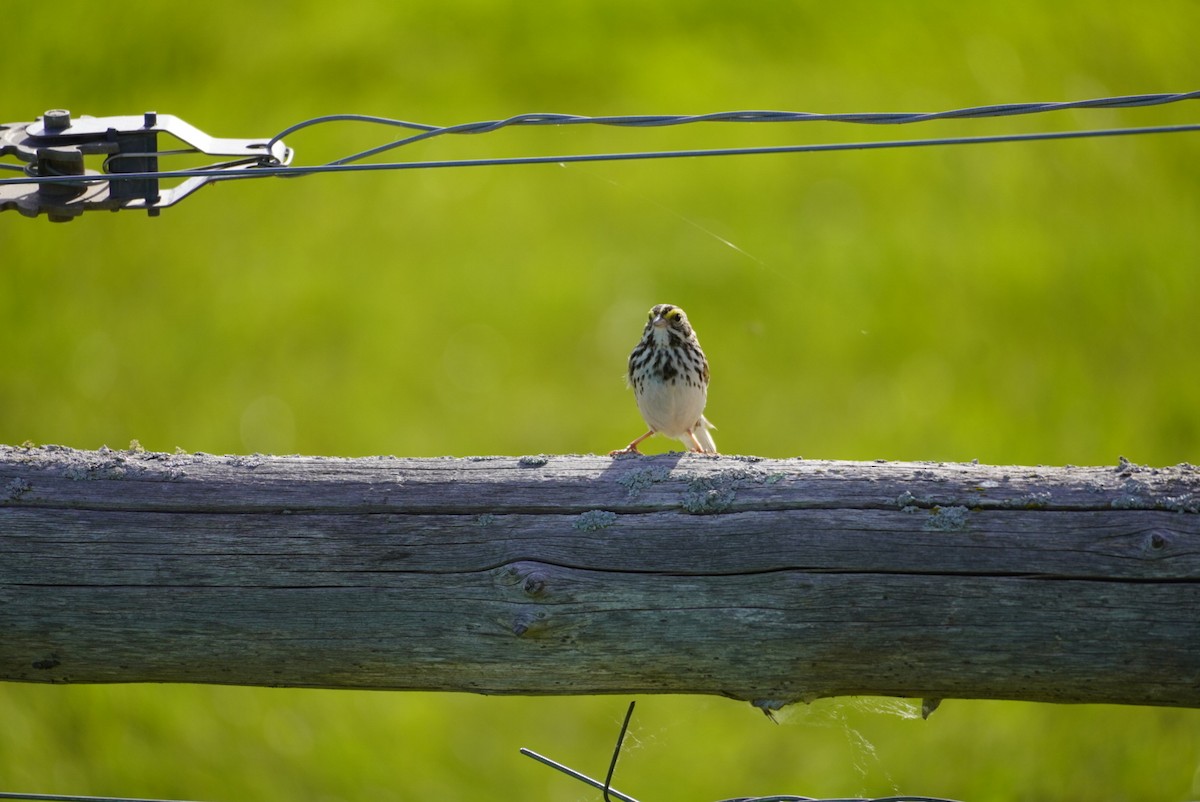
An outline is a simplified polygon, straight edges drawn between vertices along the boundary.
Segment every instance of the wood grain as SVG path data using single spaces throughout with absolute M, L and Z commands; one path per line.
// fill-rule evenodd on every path
M 173 682 L 466 691 L 509 694 L 718 693 L 768 706 L 828 696 L 863 695 L 1200 706 L 1200 471 L 1189 465 L 1153 469 L 1126 462 L 1091 468 L 759 459 L 672 454 L 650 457 L 545 456 L 444 459 L 265 457 L 0 447 L 0 680 L 43 682 Z

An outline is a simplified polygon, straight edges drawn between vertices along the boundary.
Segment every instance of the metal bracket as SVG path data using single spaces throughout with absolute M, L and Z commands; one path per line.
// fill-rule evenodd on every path
M 206 184 L 222 179 L 219 175 L 192 176 L 171 188 L 160 187 L 159 157 L 189 152 L 230 158 L 234 160 L 205 166 L 205 172 L 233 173 L 256 168 L 287 166 L 294 154 L 281 140 L 216 138 L 208 135 L 177 117 L 148 112 L 143 115 L 72 118 L 67 110 L 49 110 L 34 123 L 0 123 L 0 156 L 13 156 L 25 163 L 23 170 L 27 176 L 43 179 L 53 177 L 51 181 L 0 183 L 0 211 L 14 209 L 31 218 L 44 212 L 52 222 L 68 222 L 88 210 L 144 209 L 153 217 Z M 170 134 L 189 147 L 184 150 L 158 151 L 159 133 Z M 85 156 L 105 156 L 101 171 L 85 169 Z M 111 180 L 104 176 L 137 173 L 137 178 Z

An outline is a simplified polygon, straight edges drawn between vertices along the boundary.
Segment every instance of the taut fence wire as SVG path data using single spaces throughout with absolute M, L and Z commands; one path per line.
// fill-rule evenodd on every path
M 739 124 L 838 123 L 873 125 L 904 125 L 936 121 L 1022 116 L 1072 110 L 1143 108 L 1200 99 L 1200 91 L 1143 94 L 1061 102 L 1040 102 L 987 105 L 934 112 L 820 113 L 781 111 L 736 111 L 691 115 L 642 115 L 590 116 L 548 113 L 519 114 L 508 118 L 443 126 L 361 114 L 335 114 L 316 117 L 290 125 L 269 140 L 268 146 L 279 142 L 283 137 L 314 126 L 352 122 L 417 132 L 319 165 L 282 165 L 265 156 L 253 169 L 231 172 L 209 167 L 163 171 L 109 173 L 102 176 L 50 175 L 0 179 L 0 185 L 203 178 L 214 180 L 240 180 L 270 177 L 293 177 L 325 173 L 598 162 L 805 153 L 1042 141 L 1195 132 L 1200 131 L 1200 123 L 911 139 L 666 150 L 362 163 L 365 159 L 437 137 L 486 134 L 517 127 L 572 126 L 602 126 L 626 128 L 657 128 L 705 123 Z
M 604 781 L 600 781 L 531 750 L 522 747 L 520 753 L 586 784 L 601 792 L 605 802 L 611 802 L 615 799 L 621 802 L 639 802 L 639 800 L 612 787 L 612 780 L 636 702 L 631 701 L 626 711 Z M 739 797 L 722 800 L 720 802 L 957 802 L 946 798 L 908 795 L 897 795 L 870 799 L 863 797 L 818 798 L 793 795 L 772 795 L 753 797 Z M 175 800 L 24 793 L 0 792 L 0 800 L 11 800 L 15 802 L 180 802 Z

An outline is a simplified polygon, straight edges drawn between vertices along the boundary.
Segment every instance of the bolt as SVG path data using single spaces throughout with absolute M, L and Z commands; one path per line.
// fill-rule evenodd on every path
M 45 112 L 43 116 L 43 122 L 44 128 L 48 131 L 60 131 L 69 127 L 71 123 L 70 111 L 62 109 L 53 109 Z

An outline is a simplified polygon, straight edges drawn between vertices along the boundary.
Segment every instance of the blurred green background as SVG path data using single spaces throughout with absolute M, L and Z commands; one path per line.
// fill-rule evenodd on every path
M 918 459 L 1057 464 L 1200 461 L 1198 134 L 1067 142 L 614 164 L 393 172 L 223 183 L 154 218 L 96 213 L 64 225 L 0 214 L 0 441 L 209 451 L 403 456 L 606 452 L 643 431 L 621 372 L 650 305 L 668 300 L 686 307 L 713 366 L 709 411 L 722 451 L 780 457 Z M 269 136 L 308 116 L 355 111 L 443 125 L 546 111 L 594 115 L 776 109 L 822 112 L 912 111 L 1200 88 L 1200 7 L 1192 0 L 1101 5 L 1079 2 L 950 3 L 464 2 L 113 4 L 64 0 L 49 6 L 7 4 L 3 120 L 30 120 L 49 107 L 96 115 L 170 112 L 217 136 Z M 48 687 L 0 685 L 0 790 L 179 797 L 217 802 L 382 802 L 405 799 L 586 800 L 598 794 L 517 754 L 526 745 L 594 775 L 603 775 L 625 698 L 500 699 L 471 696 L 187 687 Z M 648 802 L 787 792 L 814 795 L 924 793 L 974 800 L 1179 800 L 1200 797 L 1200 712 L 949 701 L 927 722 L 906 702 L 836 699 L 789 711 L 777 727 L 748 706 L 714 698 L 643 698 L 616 786 Z M 1169 107 L 908 126 L 693 126 L 674 130 L 530 129 L 428 142 L 385 158 L 426 159 L 899 138 L 1196 122 L 1194 102 Z M 299 163 L 318 163 L 389 140 L 390 130 L 337 124 L 289 136 Z

